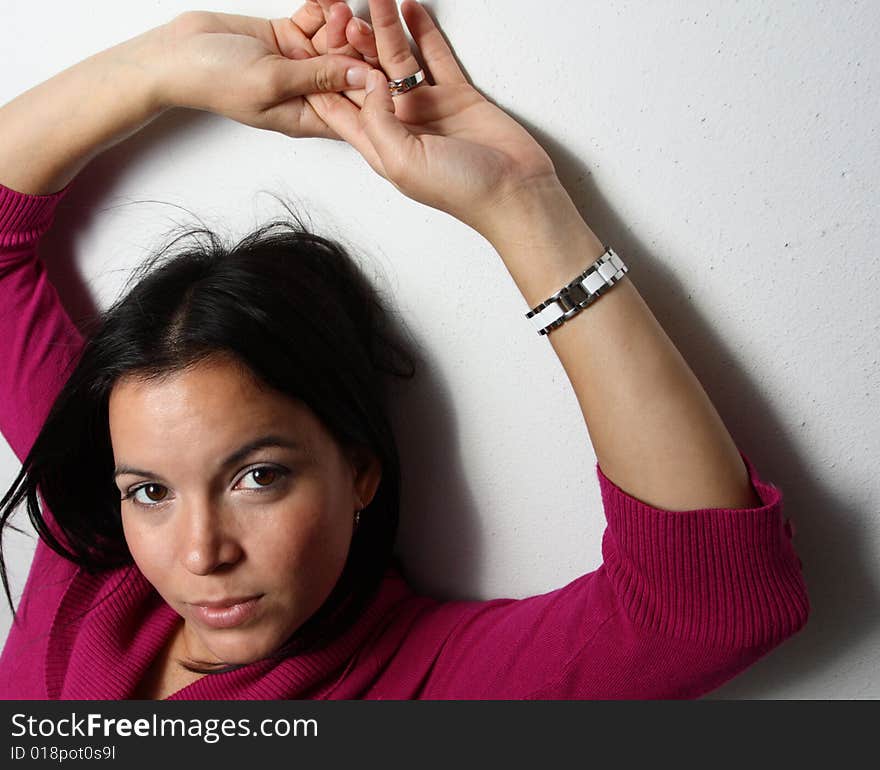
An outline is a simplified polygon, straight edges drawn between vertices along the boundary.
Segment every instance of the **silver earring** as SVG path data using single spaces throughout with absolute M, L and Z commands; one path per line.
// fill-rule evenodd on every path
M 356 530 L 359 525 L 360 516 L 362 509 L 360 509 L 355 512 L 354 521 L 354 527 Z

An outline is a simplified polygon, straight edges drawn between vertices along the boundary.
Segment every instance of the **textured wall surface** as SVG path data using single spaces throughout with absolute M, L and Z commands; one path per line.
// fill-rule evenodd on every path
M 877 395 L 880 324 L 878 245 L 880 5 L 871 2 L 619 1 L 433 0 L 427 2 L 474 84 L 526 126 L 546 147 L 587 222 L 630 266 L 630 277 L 702 382 L 740 447 L 785 494 L 814 609 L 808 628 L 710 698 L 879 698 L 880 480 L 871 463 L 880 460 Z M 405 481 L 399 548 L 418 588 L 441 597 L 521 597 L 549 591 L 598 566 L 604 521 L 589 437 L 569 383 L 546 338 L 537 336 L 523 316 L 528 307 L 496 254 L 482 237 L 449 216 L 404 198 L 346 145 L 328 140 L 294 140 L 203 113 L 175 111 L 97 159 L 83 171 L 78 192 L 64 201 L 40 251 L 73 317 L 110 304 L 130 271 L 176 222 L 193 222 L 181 205 L 232 240 L 282 210 L 264 191 L 287 195 L 310 210 L 316 230 L 341 240 L 364 259 L 424 352 L 424 366 L 399 400 L 396 415 Z M 125 4 L 96 0 L 52 5 L 49 24 L 42 4 L 4 0 L 0 104 L 89 55 L 165 21 L 189 6 L 177 2 Z M 275 18 L 291 11 L 287 3 L 243 0 L 196 7 Z M 12 534 L 5 546 L 17 592 L 25 579 L 34 540 Z M 20 466 L 0 438 L 0 484 L 5 492 Z M 4 639 L 11 615 L 2 607 L 0 637 Z M 366 1 L 351 6 L 364 17 Z

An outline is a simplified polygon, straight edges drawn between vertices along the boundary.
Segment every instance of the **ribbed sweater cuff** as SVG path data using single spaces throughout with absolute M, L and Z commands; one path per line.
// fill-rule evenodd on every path
M 690 511 L 667 511 L 651 507 L 618 488 L 596 465 L 608 524 L 602 542 L 604 565 L 631 622 L 656 633 L 718 647 L 751 647 L 776 644 L 803 627 L 809 614 L 809 602 L 800 562 L 791 543 L 791 528 L 782 518 L 782 493 L 776 486 L 762 482 L 750 460 L 740 451 L 756 493 L 764 506 L 750 509 L 705 509 Z
M 37 241 L 48 229 L 51 224 L 57 204 L 71 188 L 76 180 L 72 180 L 68 185 L 54 193 L 46 195 L 38 195 L 19 192 L 0 183 L 0 247 L 13 247 L 29 245 Z

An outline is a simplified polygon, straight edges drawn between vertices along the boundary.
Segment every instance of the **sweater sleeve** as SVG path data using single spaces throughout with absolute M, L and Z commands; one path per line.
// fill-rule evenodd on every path
M 81 334 L 66 313 L 37 253 L 38 242 L 50 227 L 58 203 L 70 189 L 72 182 L 63 189 L 50 195 L 32 195 L 19 192 L 0 184 L 0 340 L 0 431 L 21 463 L 30 450 L 54 400 L 67 378 L 70 367 L 83 345 Z
M 762 506 L 754 509 L 710 509 L 675 511 L 652 508 L 613 484 L 596 465 L 607 523 L 602 542 L 603 561 L 599 568 L 554 591 L 529 598 L 439 602 L 416 619 L 396 658 L 396 663 L 418 673 L 408 684 L 420 699 L 604 699 L 695 698 L 721 686 L 806 625 L 810 609 L 802 567 L 790 541 L 792 528 L 782 517 L 782 493 L 776 486 L 762 482 L 750 460 L 740 452 Z
M 37 253 L 38 242 L 50 227 L 58 203 L 70 189 L 73 182 L 51 195 L 24 194 L 0 184 L 0 354 L 0 431 L 22 464 L 41 429 L 50 408 L 65 381 L 83 343 L 81 335 L 66 313 Z M 49 626 L 62 593 L 76 568 L 38 539 L 34 556 L 17 610 L 17 620 L 11 626 L 0 656 L 0 698 L 46 698 L 41 661 L 46 658 Z M 51 523 L 51 512 L 44 506 L 43 515 Z

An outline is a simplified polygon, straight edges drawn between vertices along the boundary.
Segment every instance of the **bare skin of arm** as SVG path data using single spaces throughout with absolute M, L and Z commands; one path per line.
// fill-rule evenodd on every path
M 627 275 L 607 292 L 598 301 L 547 335 L 574 388 L 599 463 L 605 475 L 626 492 L 653 506 L 674 511 L 713 507 L 746 508 L 761 506 L 736 445 L 700 383 Z M 532 187 L 502 206 L 495 221 L 483 227 L 483 235 L 493 244 L 530 307 L 537 305 L 575 277 L 603 253 L 604 245 L 583 220 L 561 183 Z M 634 273 L 639 267 L 627 263 Z
M 354 54 L 325 54 L 328 32 L 338 37 L 338 29 L 327 30 L 320 7 L 308 2 L 290 17 L 271 19 L 201 11 L 184 12 L 172 20 L 85 59 L 23 93 L 0 108 L 0 183 L 27 194 L 50 194 L 63 188 L 96 156 L 140 130 L 166 110 L 177 107 L 209 111 L 260 129 L 271 130 L 293 137 L 339 138 L 304 98 L 311 93 L 327 107 L 344 98 L 340 91 L 363 86 L 363 78 L 371 66 L 362 60 L 358 47 L 349 48 Z M 369 35 L 359 33 L 353 40 L 367 51 L 376 48 Z M 294 58 L 306 49 L 310 58 Z
M 605 251 L 600 240 L 585 223 L 558 178 L 550 157 L 525 129 L 471 86 L 430 14 L 417 1 L 403 0 L 399 9 L 434 83 L 391 98 L 378 73 L 371 73 L 362 109 L 337 110 L 330 119 L 339 133 L 360 151 L 371 167 L 412 199 L 447 212 L 475 229 L 493 245 L 530 307 L 546 299 L 592 264 Z M 572 384 L 602 471 L 623 490 L 654 507 L 672 510 L 761 507 L 737 447 L 702 386 L 627 275 L 595 303 L 547 335 Z M 413 55 L 394 0 L 368 0 L 380 64 L 390 78 L 403 78 L 421 67 Z
M 62 189 L 98 154 L 136 132 L 158 116 L 164 110 L 154 72 L 140 64 L 148 48 L 154 45 L 157 32 L 152 30 L 82 61 L 18 96 L 0 109 L 0 183 L 23 193 L 46 195 Z
M 595 304 L 547 336 L 574 387 L 602 472 L 625 491 L 655 507 L 676 510 L 716 507 L 744 508 L 760 506 L 735 444 L 710 399 L 627 276 Z M 206 109 L 204 83 L 195 81 L 185 95 L 173 95 L 167 71 L 153 63 L 171 60 L 166 24 L 99 53 L 21 95 L 0 109 L 0 183 L 25 193 L 48 194 L 63 188 L 96 155 L 131 135 L 173 105 Z M 404 3 L 404 14 L 413 20 L 414 39 L 434 45 L 434 71 L 449 70 L 448 94 L 440 87 L 435 104 L 425 93 L 414 94 L 408 122 L 412 130 L 425 110 L 439 127 L 445 121 L 474 143 L 466 154 L 456 145 L 462 161 L 472 167 L 482 151 L 482 131 L 497 147 L 500 136 L 520 157 L 516 179 L 504 173 L 504 196 L 493 195 L 492 205 L 472 206 L 461 201 L 439 201 L 434 190 L 411 196 L 454 214 L 481 233 L 494 246 L 529 305 L 536 305 L 578 274 L 602 253 L 603 245 L 581 217 L 538 146 L 517 124 L 463 83 L 428 17 L 413 3 Z M 270 104 L 294 101 L 279 90 L 279 82 L 306 95 L 317 70 L 303 70 L 302 79 L 274 78 L 278 55 L 251 49 L 261 37 L 268 50 L 276 43 L 284 51 L 287 20 L 276 20 L 272 30 L 245 17 L 219 14 L 210 23 L 245 25 L 235 39 L 241 54 L 252 57 L 254 77 L 269 84 L 249 112 L 229 104 L 229 114 L 252 125 L 276 129 Z M 388 151 L 379 154 L 341 121 L 326 124 L 300 99 L 295 112 L 277 116 L 285 126 L 297 125 L 302 136 L 342 136 L 360 148 L 380 172 L 388 173 L 385 162 L 394 160 Z M 381 57 L 394 62 L 394 46 L 404 47 L 396 11 L 388 0 L 370 0 Z M 452 179 L 461 178 L 448 151 L 441 146 L 428 148 L 427 159 L 439 169 L 448 165 Z M 344 70 L 337 67 L 335 75 L 318 78 L 330 92 L 344 88 Z M 418 67 L 401 53 L 395 78 Z M 217 42 L 224 53 L 231 51 L 226 39 L 206 38 L 199 45 Z M 188 33 L 196 32 L 204 17 L 188 17 Z M 384 141 L 393 149 L 405 146 L 391 132 Z M 313 35 L 324 22 L 318 17 L 307 31 Z M 372 135 L 377 144 L 384 140 L 381 128 Z M 178 73 L 199 74 L 178 64 Z M 419 180 L 438 178 L 438 174 L 420 174 Z M 398 108 L 406 115 L 407 102 L 398 100 Z M 440 193 L 449 196 L 448 184 Z

